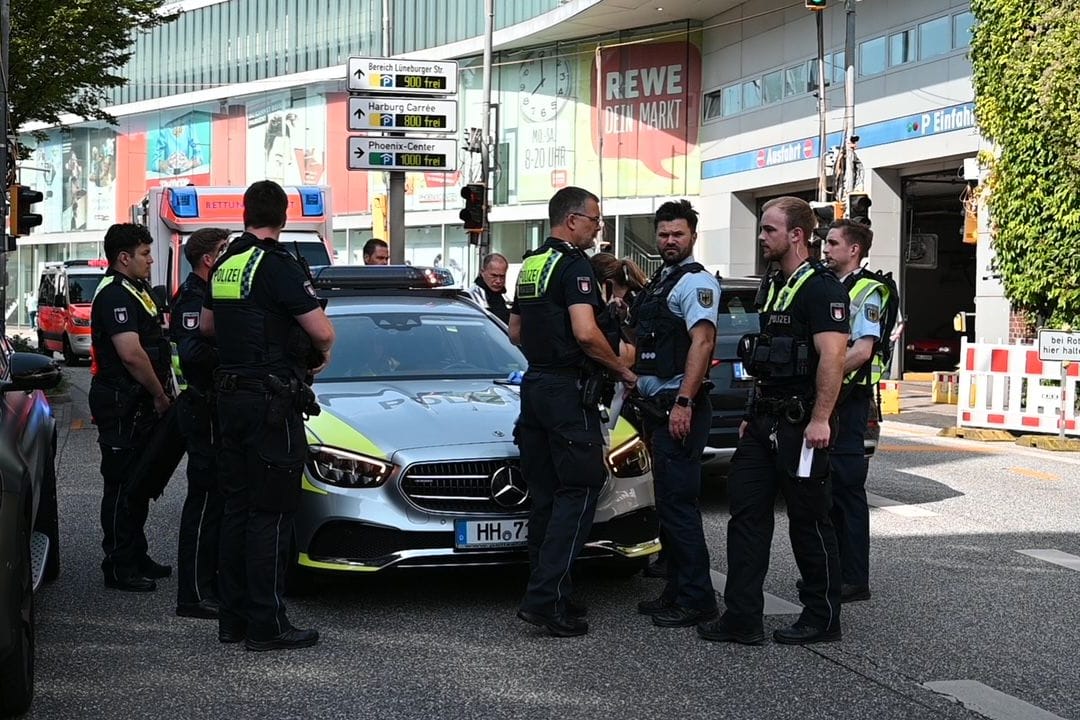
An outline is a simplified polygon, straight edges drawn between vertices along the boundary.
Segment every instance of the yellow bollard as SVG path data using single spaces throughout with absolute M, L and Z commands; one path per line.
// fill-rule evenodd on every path
M 897 381 L 886 381 L 879 382 L 879 389 L 882 415 L 899 415 L 901 410 L 899 384 Z
M 958 405 L 959 385 L 959 377 L 958 373 L 950 373 L 947 388 L 948 386 L 946 401 L 949 404 L 954 405 Z
M 949 373 L 941 372 L 934 372 L 931 387 L 931 397 L 933 404 L 948 403 Z

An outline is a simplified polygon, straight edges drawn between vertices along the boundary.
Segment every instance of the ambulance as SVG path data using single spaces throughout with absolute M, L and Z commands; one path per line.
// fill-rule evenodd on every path
M 203 227 L 218 227 L 232 231 L 232 238 L 243 232 L 243 197 L 246 187 L 187 186 L 152 188 L 142 202 L 132 207 L 132 221 L 147 227 L 153 237 L 151 286 L 165 286 L 167 299 L 174 297 L 191 268 L 183 253 L 184 243 L 193 232 Z M 329 265 L 333 263 L 331 188 L 319 186 L 286 186 L 285 190 L 289 199 L 286 227 L 279 239 L 286 250 L 303 258 L 310 267 Z

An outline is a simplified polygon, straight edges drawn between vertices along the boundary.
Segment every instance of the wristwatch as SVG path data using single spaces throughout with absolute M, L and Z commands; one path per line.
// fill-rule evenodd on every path
M 675 405 L 686 408 L 692 408 L 694 404 L 693 400 L 689 397 L 680 395 L 676 397 L 674 403 Z

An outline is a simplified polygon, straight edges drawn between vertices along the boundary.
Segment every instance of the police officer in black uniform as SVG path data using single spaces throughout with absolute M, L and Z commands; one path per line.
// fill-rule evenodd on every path
M 170 311 L 170 335 L 173 345 L 173 362 L 181 392 L 177 399 L 178 422 L 186 440 L 188 460 L 187 467 L 188 488 L 181 515 L 177 562 L 178 581 L 176 614 L 180 616 L 213 619 L 218 617 L 217 580 L 220 529 L 223 501 L 218 488 L 217 468 L 215 458 L 212 397 L 213 373 L 219 363 L 215 342 L 200 332 L 200 317 L 211 269 L 225 248 L 230 231 L 218 228 L 203 228 L 193 233 L 184 245 L 184 253 L 192 269 L 182 285 Z
M 774 503 L 778 488 L 785 495 L 793 552 L 803 578 L 799 596 L 804 608 L 796 623 L 773 633 L 775 641 L 785 644 L 805 644 L 840 640 L 841 577 L 836 536 L 830 520 L 831 497 L 828 451 L 834 406 L 841 386 L 848 335 L 848 296 L 835 276 L 818 263 L 807 260 L 815 218 L 810 206 L 799 198 L 783 197 L 765 203 L 759 238 L 766 261 L 777 261 L 780 271 L 766 280 L 761 333 L 742 338 L 739 352 L 749 372 L 757 378 L 728 479 L 730 516 L 727 541 L 728 574 L 725 592 L 726 612 L 717 620 L 699 625 L 698 633 L 707 640 L 757 644 L 763 642 L 763 584 L 768 564 L 774 524 Z
M 293 628 L 286 615 L 283 593 L 294 514 L 299 502 L 302 470 L 307 448 L 302 412 L 314 405 L 314 397 L 304 381 L 308 372 L 319 373 L 328 362 L 335 333 L 303 268 L 278 240 L 287 218 L 288 198 L 282 187 L 270 180 L 253 183 L 244 193 L 244 234 L 234 240 L 216 265 L 200 319 L 202 333 L 217 337 L 220 364 L 215 379 L 221 449 L 218 456 L 220 485 L 225 504 L 220 537 L 221 549 L 218 582 L 220 603 L 219 640 L 226 643 L 244 641 L 249 650 L 292 649 L 314 645 L 318 640 L 317 630 Z
M 643 433 L 650 438 L 657 507 L 666 557 L 666 587 L 658 599 L 638 603 L 638 612 L 651 616 L 654 624 L 663 627 L 688 627 L 717 617 L 717 603 L 710 577 L 710 566 L 699 507 L 701 458 L 713 420 L 706 381 L 714 349 L 720 289 L 717 279 L 693 259 L 698 214 L 687 200 L 663 203 L 654 216 L 657 247 L 664 264 L 634 301 L 629 320 L 635 334 L 636 359 L 633 370 L 638 376 L 638 391 L 659 413 L 644 416 Z
M 132 470 L 156 421 L 171 406 L 168 344 L 163 335 L 163 314 L 152 296 L 147 280 L 150 276 L 152 239 L 145 227 L 125 223 L 112 225 L 105 234 L 104 247 L 109 267 L 96 293 L 91 310 L 92 378 L 88 397 L 90 410 L 98 429 L 104 492 L 101 506 L 104 558 L 102 565 L 106 587 L 127 591 L 145 592 L 157 589 L 154 580 L 170 576 L 172 567 L 158 564 L 147 556 L 148 546 L 144 528 L 148 513 L 148 498 L 135 490 Z
M 606 477 L 598 388 L 603 368 L 631 388 L 637 380 L 633 372 L 623 364 L 595 320 L 602 303 L 592 267 L 583 251 L 591 247 L 601 224 L 598 197 L 583 189 L 571 186 L 558 191 L 549 202 L 550 236 L 540 248 L 524 257 L 509 322 L 511 341 L 521 346 L 530 364 L 521 386 L 521 410 L 514 434 L 520 448 L 521 466 L 532 500 L 528 540 L 531 576 L 517 616 L 561 638 L 582 635 L 589 631 L 582 609 L 571 602 L 571 567 L 590 533 L 597 499 Z

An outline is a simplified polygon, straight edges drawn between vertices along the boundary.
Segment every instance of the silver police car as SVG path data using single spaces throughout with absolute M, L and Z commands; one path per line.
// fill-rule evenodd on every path
M 314 389 L 322 412 L 307 421 L 309 452 L 304 472 L 302 500 L 295 524 L 294 587 L 310 578 L 310 572 L 367 573 L 394 567 L 526 563 L 529 497 L 512 434 L 520 403 L 515 377 L 527 367 L 525 357 L 510 343 L 504 326 L 460 289 L 449 288 L 454 281 L 447 270 L 406 266 L 333 266 L 318 269 L 314 280 L 338 335 L 331 363 L 316 379 Z M 582 558 L 605 558 L 616 567 L 633 571 L 659 548 L 650 459 L 646 446 L 631 425 L 620 419 L 611 431 L 607 456 L 608 476 Z

